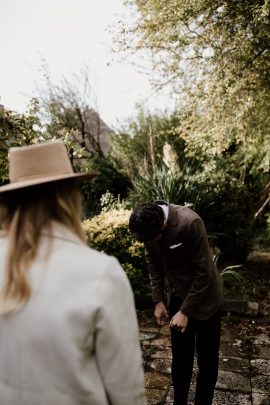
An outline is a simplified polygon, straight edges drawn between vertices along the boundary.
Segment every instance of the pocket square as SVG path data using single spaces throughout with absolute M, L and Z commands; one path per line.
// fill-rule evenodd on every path
M 182 242 L 179 243 L 171 246 L 170 245 L 170 249 L 174 249 L 182 245 Z

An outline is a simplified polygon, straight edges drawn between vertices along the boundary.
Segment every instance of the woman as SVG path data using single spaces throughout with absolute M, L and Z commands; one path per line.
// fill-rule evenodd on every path
M 73 172 L 64 144 L 60 140 L 37 145 L 10 149 L 10 184 L 0 187 L 2 201 L 1 224 L 3 234 L 0 243 L 0 355 L 1 359 L 0 374 L 0 403 L 4 405 L 141 405 L 145 404 L 141 355 L 138 339 L 138 329 L 132 293 L 128 280 L 116 259 L 90 249 L 85 243 L 80 222 L 80 194 L 77 181 L 89 179 L 97 174 L 79 174 Z

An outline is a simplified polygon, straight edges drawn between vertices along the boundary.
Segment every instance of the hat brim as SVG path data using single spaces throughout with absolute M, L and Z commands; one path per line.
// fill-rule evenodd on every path
M 2 186 L 0 188 L 0 193 L 11 191 L 43 184 L 60 181 L 63 180 L 72 180 L 72 179 L 79 182 L 89 180 L 99 175 L 99 173 L 97 172 L 90 172 L 88 173 L 72 173 L 64 175 L 63 174 L 58 176 L 50 176 L 39 178 L 25 180 L 13 182 Z

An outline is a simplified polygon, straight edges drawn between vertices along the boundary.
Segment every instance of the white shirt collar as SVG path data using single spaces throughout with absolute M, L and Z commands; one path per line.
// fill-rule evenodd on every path
M 168 216 L 169 209 L 168 205 L 159 205 L 163 210 L 164 212 L 166 222 L 168 218 Z

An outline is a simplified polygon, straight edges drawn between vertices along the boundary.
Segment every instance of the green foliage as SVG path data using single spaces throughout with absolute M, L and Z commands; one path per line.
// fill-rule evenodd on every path
M 122 204 L 119 197 L 117 198 L 112 194 L 108 191 L 106 193 L 101 196 L 100 201 L 101 208 L 101 212 L 107 212 L 112 210 L 116 210 L 122 208 Z
M 252 0 L 242 0 L 217 2 L 208 0 L 150 0 L 146 1 L 136 0 L 127 0 L 127 5 L 132 8 L 133 22 L 123 22 L 120 28 L 118 46 L 126 52 L 146 52 L 152 56 L 154 77 L 158 86 L 169 84 L 173 92 L 181 95 L 181 100 L 186 95 L 188 105 L 178 133 L 185 138 L 191 154 L 215 156 L 226 150 L 235 142 L 245 150 L 248 144 L 252 146 L 248 152 L 260 170 L 269 171 L 270 167 L 269 137 L 270 121 L 269 113 L 270 99 L 270 81 L 269 77 L 270 63 L 270 1 Z
M 0 179 L 2 183 L 8 180 L 8 148 L 15 146 L 21 146 L 36 143 L 40 135 L 39 129 L 41 126 L 40 122 L 37 116 L 38 106 L 37 100 L 33 99 L 30 104 L 26 114 L 18 114 L 12 111 L 6 109 L 2 106 L 0 106 Z
M 169 169 L 163 165 L 160 168 L 156 169 L 154 173 L 149 172 L 142 175 L 137 175 L 133 182 L 133 187 L 127 199 L 127 204 L 135 205 L 141 202 L 158 200 L 161 199 L 173 203 L 180 203 L 184 205 L 191 203 L 193 204 L 197 201 L 198 195 L 198 191 L 194 182 L 189 172 L 189 167 L 187 166 L 180 171 L 175 175 L 171 173 Z
M 192 166 L 191 170 L 188 165 L 176 174 L 172 175 L 170 171 L 164 167 L 158 170 L 154 173 L 147 173 L 143 176 L 138 175 L 133 181 L 133 189 L 130 193 L 126 201 L 129 206 L 133 206 L 144 201 L 152 201 L 160 199 L 173 203 L 183 205 L 188 205 L 198 213 L 204 220 L 208 233 L 216 236 L 216 243 L 221 250 L 223 255 L 228 258 L 243 259 L 250 249 L 252 242 L 253 220 L 252 216 L 253 212 L 252 209 L 256 195 L 251 194 L 245 185 L 230 174 L 220 168 L 213 162 L 196 171 Z
M 144 295 L 149 293 L 149 288 L 148 273 L 146 267 L 144 256 L 144 245 L 134 240 L 128 230 L 128 222 L 131 211 L 122 209 L 121 209 L 101 213 L 91 219 L 88 219 L 83 222 L 83 228 L 88 240 L 89 246 L 98 250 L 117 257 L 123 268 L 127 274 L 131 283 L 133 290 L 136 295 Z
M 244 264 L 239 267 L 236 272 L 235 268 L 236 266 L 228 266 L 224 270 L 228 269 L 228 273 L 224 279 L 224 293 L 225 297 L 237 299 L 242 299 L 250 301 L 259 301 L 268 300 L 270 296 L 269 266 L 269 260 L 264 263 L 259 261 L 253 263 L 248 261 Z M 234 273 L 234 275 L 230 274 L 230 269 Z
M 241 267 L 243 265 L 232 265 L 226 267 L 220 271 L 220 275 L 223 282 L 225 284 L 227 279 L 231 279 L 235 281 L 233 282 L 240 283 L 243 281 L 243 277 L 234 269 Z
M 111 140 L 113 148 L 113 152 L 116 157 L 121 163 L 125 172 L 132 178 L 136 177 L 138 173 L 142 175 L 153 172 L 162 165 L 164 156 L 163 149 L 166 143 L 170 144 L 177 155 L 177 160 L 180 165 L 185 164 L 186 160 L 192 161 L 196 159 L 185 158 L 184 153 L 185 145 L 185 141 L 178 136 L 177 128 L 179 127 L 181 120 L 181 114 L 177 113 L 158 115 L 153 115 L 140 110 L 137 117 L 126 125 L 126 128 L 124 128 L 117 133 L 111 135 Z
M 270 250 L 270 214 L 266 214 L 261 222 L 257 227 L 252 239 L 253 243 L 252 247 L 254 251 L 258 251 L 269 252 Z
M 226 167 L 220 166 L 214 163 L 204 166 L 204 170 L 197 173 L 193 178 L 195 183 L 193 187 L 197 192 L 197 201 L 193 204 L 193 208 L 204 220 L 208 232 L 217 235 L 216 243 L 225 257 L 239 260 L 243 260 L 251 248 L 254 223 L 253 214 L 254 205 L 257 195 L 247 188 L 245 184 L 226 171 Z
M 121 171 L 113 159 L 103 157 L 98 154 L 94 154 L 90 159 L 88 159 L 82 170 L 90 171 L 93 170 L 99 172 L 99 176 L 96 177 L 89 182 L 84 182 L 82 185 L 82 191 L 84 199 L 84 207 L 85 217 L 90 217 L 99 213 L 101 209 L 100 198 L 107 192 L 108 192 L 117 198 L 124 198 L 127 194 L 128 188 L 130 184 L 129 178 Z
M 242 260 L 251 248 L 254 219 L 259 194 L 267 180 L 267 175 L 252 171 L 252 159 L 236 144 L 219 156 L 211 159 L 202 153 L 199 160 L 193 157 L 188 157 L 185 152 L 185 141 L 179 138 L 177 127 L 180 123 L 180 116 L 176 114 L 159 117 L 140 113 L 136 120 L 130 123 L 129 131 L 125 134 L 115 135 L 113 139 L 119 156 L 132 180 L 132 187 L 128 196 L 125 201 L 127 207 L 132 207 L 141 202 L 161 199 L 173 203 L 184 205 L 188 205 L 200 214 L 204 220 L 209 233 L 216 235 L 218 244 L 225 256 Z
M 181 176 L 180 181 L 185 180 L 189 186 L 186 191 L 179 187 L 179 196 L 177 196 L 177 179 L 164 178 L 161 172 L 162 180 L 156 180 L 156 170 L 140 170 L 138 178 L 134 178 L 134 185 L 138 190 L 133 192 L 133 200 L 148 193 L 150 199 L 163 196 L 172 198 L 171 202 L 190 202 L 195 210 L 199 212 L 205 221 L 209 232 L 218 234 L 218 241 L 223 252 L 236 256 L 244 257 L 250 248 L 254 222 L 254 215 L 266 200 L 260 201 L 269 177 L 270 165 L 270 90 L 270 5 L 269 1 L 252 0 L 247 2 L 243 0 L 216 2 L 208 0 L 147 0 L 129 0 L 125 3 L 134 10 L 133 17 L 121 25 L 118 44 L 126 56 L 130 52 L 141 52 L 145 55 L 151 55 L 154 69 L 152 75 L 158 87 L 169 85 L 173 93 L 181 95 L 181 105 L 187 106 L 181 113 L 181 117 L 173 128 L 175 138 L 184 140 L 184 149 L 177 155 L 191 166 L 188 159 L 195 159 L 196 165 L 188 177 Z M 158 169 L 161 164 L 156 158 Z M 183 167 L 183 160 L 179 168 Z

